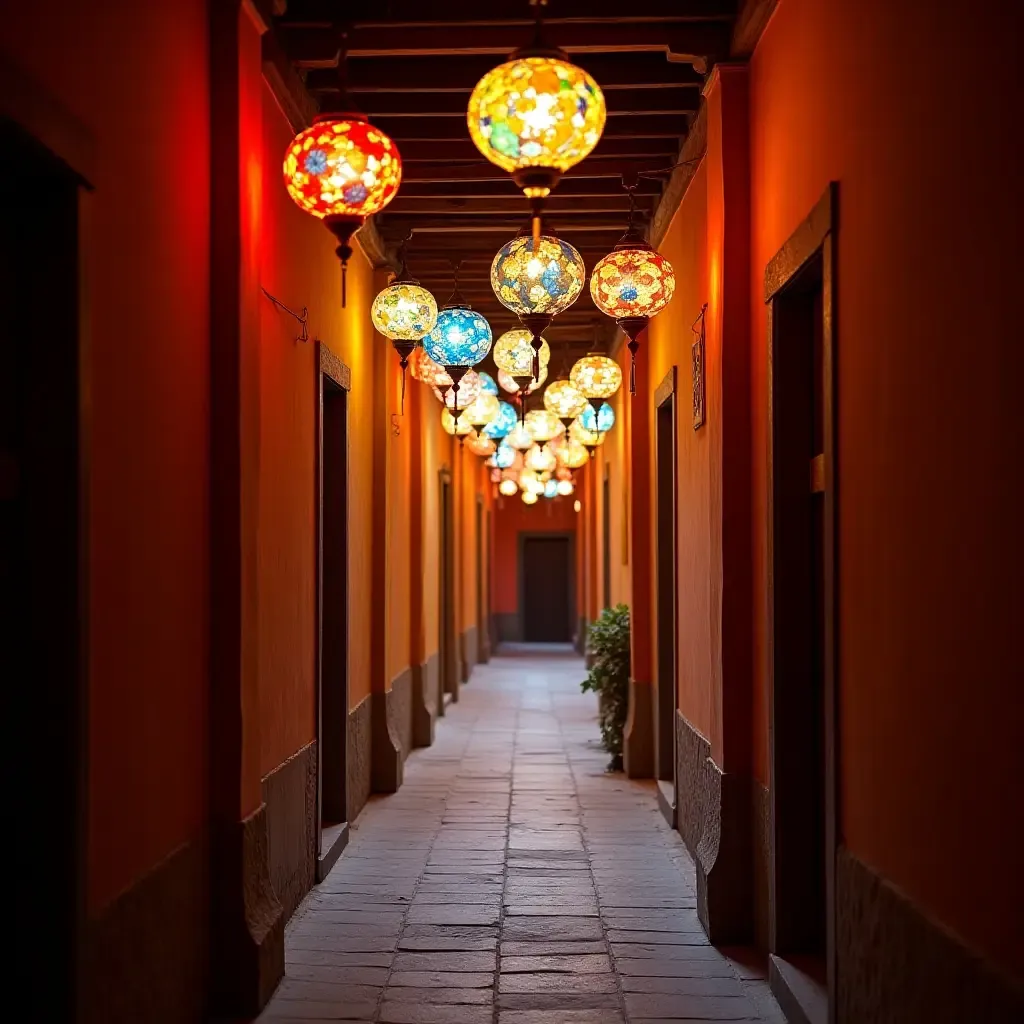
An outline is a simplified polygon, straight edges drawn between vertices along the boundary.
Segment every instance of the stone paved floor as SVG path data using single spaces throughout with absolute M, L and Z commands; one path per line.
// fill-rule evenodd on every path
M 597 744 L 596 701 L 579 691 L 583 663 L 567 653 L 521 648 L 478 669 L 438 727 L 435 745 L 409 757 L 404 786 L 393 796 L 373 800 L 361 816 L 348 848 L 326 882 L 312 892 L 289 925 L 286 942 L 287 975 L 261 1019 L 273 1023 L 337 1019 L 412 1024 L 642 1024 L 646 1021 L 754 1021 L 785 1024 L 755 965 L 709 946 L 696 919 L 693 867 L 677 835 L 668 829 L 657 810 L 653 787 L 604 773 L 607 757 Z

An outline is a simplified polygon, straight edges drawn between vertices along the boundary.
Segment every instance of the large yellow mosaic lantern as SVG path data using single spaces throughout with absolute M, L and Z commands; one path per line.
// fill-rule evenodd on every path
M 371 306 L 371 319 L 378 333 L 389 339 L 399 356 L 402 376 L 401 396 L 403 415 L 406 386 L 406 373 L 410 357 L 418 342 L 433 329 L 437 318 L 437 305 L 434 296 L 416 280 L 407 274 L 404 265 L 398 277 L 377 294 Z
M 602 91 L 594 79 L 559 50 L 543 48 L 538 41 L 534 47 L 511 54 L 509 60 L 484 75 L 471 94 L 467 114 L 470 135 L 480 152 L 491 162 L 511 174 L 516 183 L 533 202 L 535 217 L 539 217 L 542 200 L 554 188 L 562 174 L 591 153 L 601 137 L 606 119 L 606 105 Z
M 583 413 L 588 407 L 587 397 L 568 379 L 563 376 L 553 382 L 546 388 L 543 398 L 545 408 L 559 419 L 567 429 L 575 418 Z
M 541 372 L 546 375 L 550 357 L 550 348 L 546 340 L 542 339 L 536 355 L 540 365 L 534 373 L 535 354 L 530 331 L 525 329 L 514 329 L 503 333 L 495 343 L 493 350 L 493 359 L 499 371 L 499 383 L 501 383 L 501 371 L 513 379 L 517 391 L 525 388 L 528 394 L 534 382 L 539 382 Z
M 622 383 L 622 372 L 616 361 L 601 353 L 591 352 L 576 362 L 570 373 L 570 381 L 589 402 L 596 412 L 605 401 L 618 391 Z
M 547 409 L 534 410 L 527 413 L 524 420 L 524 426 L 534 441 L 542 447 L 548 442 L 564 432 L 566 428 L 560 421 L 558 417 Z

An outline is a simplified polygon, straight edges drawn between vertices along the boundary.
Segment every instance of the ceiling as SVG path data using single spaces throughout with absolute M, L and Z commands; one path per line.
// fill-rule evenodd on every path
M 470 140 L 465 118 L 469 95 L 476 82 L 509 53 L 533 39 L 533 9 L 527 0 L 437 0 L 433 3 L 392 0 L 357 4 L 336 0 L 271 0 L 273 11 L 270 43 L 294 91 L 303 90 L 321 110 L 335 109 L 339 99 L 337 66 L 342 31 L 346 33 L 348 91 L 360 109 L 397 142 L 404 163 L 400 195 L 375 219 L 377 232 L 390 255 L 405 238 L 408 269 L 444 303 L 452 292 L 452 262 L 461 262 L 460 291 L 491 323 L 495 335 L 520 324 L 498 303 L 489 286 L 489 267 L 495 251 L 529 223 L 529 204 L 507 174 L 484 159 Z M 544 225 L 579 249 L 589 269 L 610 250 L 625 229 L 628 207 L 622 179 L 638 180 L 637 209 L 641 228 L 650 222 L 697 115 L 705 76 L 715 61 L 736 55 L 745 12 L 737 18 L 737 0 L 639 0 L 614 4 L 600 0 L 549 0 L 544 10 L 545 40 L 564 49 L 598 81 L 605 94 L 609 114 L 603 136 L 593 153 L 565 175 L 546 203 Z M 595 309 L 586 288 L 578 301 L 545 331 L 555 355 L 553 367 L 611 339 L 614 327 Z

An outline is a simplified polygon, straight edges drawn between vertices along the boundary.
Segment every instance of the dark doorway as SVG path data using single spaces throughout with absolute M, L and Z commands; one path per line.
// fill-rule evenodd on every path
M 439 562 L 439 661 L 440 665 L 438 706 L 439 714 L 444 714 L 446 696 L 453 701 L 457 701 L 459 684 L 455 627 L 455 572 L 454 549 L 454 517 L 452 477 L 448 470 L 442 470 L 440 476 L 440 539 Z
M 83 502 L 82 369 L 79 314 L 79 179 L 51 153 L 10 122 L 0 123 L 0 432 L 0 614 L 3 667 L 12 705 L 9 723 L 30 740 L 31 767 L 10 790 L 10 819 L 20 835 L 17 874 L 38 879 L 41 885 L 15 885 L 15 920 L 22 948 L 38 958 L 39 984 L 30 982 L 39 1020 L 75 1020 L 85 857 L 86 699 L 88 617 L 87 534 Z
M 548 642 L 569 643 L 572 636 L 573 604 L 572 581 L 572 551 L 571 536 L 563 534 L 531 535 L 521 533 L 520 564 L 520 603 L 523 625 L 523 640 L 529 642 Z
M 771 935 L 773 983 L 781 1002 L 813 1021 L 828 1018 L 828 994 L 834 990 L 834 870 L 836 846 L 835 737 L 833 594 L 834 570 L 834 448 L 833 429 L 831 219 L 819 210 L 810 220 L 820 231 L 814 247 L 799 253 L 783 251 L 791 263 L 770 298 L 771 350 L 771 458 L 770 605 L 772 634 L 771 687 Z M 806 245 L 811 230 L 794 236 Z
M 602 499 L 602 530 L 603 608 L 611 608 L 611 517 L 610 512 L 611 500 L 610 469 L 609 464 L 605 462 L 604 471 Z
M 318 660 L 317 689 L 318 753 L 318 791 L 317 878 L 323 881 L 347 842 L 347 800 L 348 646 L 348 392 L 349 373 L 322 342 L 320 346 L 317 500 L 318 518 Z
M 676 371 L 674 366 L 656 393 L 656 533 L 655 538 L 657 687 L 656 700 L 656 778 L 664 783 L 662 807 L 673 826 L 676 802 L 675 785 L 675 740 L 677 696 L 677 670 L 676 587 L 677 583 L 676 526 L 677 483 L 676 460 Z

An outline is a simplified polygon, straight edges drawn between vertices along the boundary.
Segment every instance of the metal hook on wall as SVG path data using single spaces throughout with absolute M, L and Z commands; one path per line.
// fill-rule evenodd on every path
M 268 292 L 266 288 L 262 288 L 263 293 L 274 305 L 294 318 L 300 325 L 300 334 L 294 339 L 298 342 L 306 343 L 310 340 L 308 330 L 308 308 L 303 306 L 301 314 L 297 313 L 274 296 Z

